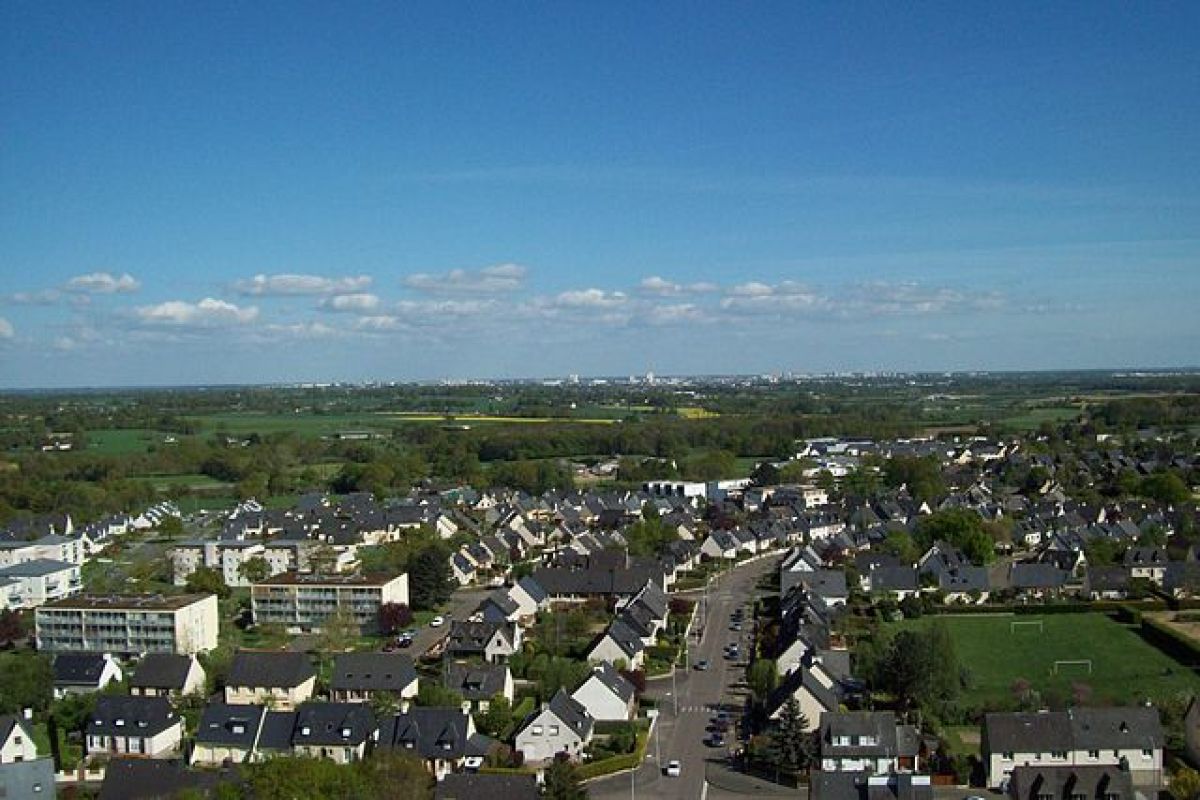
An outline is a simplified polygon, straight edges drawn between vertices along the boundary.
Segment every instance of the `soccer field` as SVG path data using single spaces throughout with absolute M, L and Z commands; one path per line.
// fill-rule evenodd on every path
M 971 674 L 968 696 L 987 705 L 1014 699 L 1014 684 L 1023 679 L 1036 691 L 1070 697 L 1079 683 L 1090 687 L 1090 703 L 1126 703 L 1172 696 L 1182 692 L 1200 693 L 1200 676 L 1140 638 L 1135 630 L 1098 613 L 1052 615 L 990 615 L 936 616 L 888 624 L 885 629 L 892 632 L 907 628 L 925 627 L 938 620 L 948 627 L 959 661 Z M 1023 624 L 1040 619 L 1043 625 Z M 1082 663 L 1057 663 L 1090 661 L 1090 665 Z

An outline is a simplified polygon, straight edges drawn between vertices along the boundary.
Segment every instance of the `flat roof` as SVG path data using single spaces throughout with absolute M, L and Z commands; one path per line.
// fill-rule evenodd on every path
M 399 573 L 395 575 L 379 574 L 362 575 L 358 574 L 338 574 L 328 575 L 290 571 L 276 575 L 258 583 L 254 584 L 252 588 L 264 586 L 383 586 L 407 574 Z
M 44 604 L 41 608 L 56 609 L 89 610 L 176 610 L 215 596 L 215 594 L 196 594 L 174 595 L 149 594 L 137 595 L 78 595 Z

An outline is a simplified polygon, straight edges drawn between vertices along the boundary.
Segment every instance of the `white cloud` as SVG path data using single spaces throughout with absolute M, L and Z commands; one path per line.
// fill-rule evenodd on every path
M 15 333 L 13 325 L 7 320 L 3 318 L 0 318 L 0 339 L 10 339 L 14 337 Z
M 298 338 L 303 339 L 330 338 L 342 335 L 342 331 L 320 322 L 301 322 L 293 324 L 275 324 L 267 325 L 262 329 L 267 335 L 279 338 Z
M 285 273 L 272 275 L 258 274 L 249 279 L 236 281 L 233 285 L 234 290 L 240 294 L 248 296 L 294 296 L 347 294 L 359 292 L 371 286 L 372 278 L 366 275 L 352 276 L 335 278 L 323 276 Z
M 684 294 L 698 294 L 715 292 L 719 290 L 719 286 L 715 283 L 705 282 L 697 282 L 686 285 L 667 280 L 659 276 L 651 276 L 642 280 L 638 285 L 638 290 L 645 294 L 664 296 L 670 296 Z
M 880 315 L 922 315 L 987 311 L 1000 309 L 1006 304 L 1003 295 L 997 292 L 973 291 L 939 287 L 930 287 L 915 283 L 870 282 L 852 286 L 840 305 L 846 313 L 858 312 Z
M 399 317 L 392 315 L 365 316 L 356 320 L 354 326 L 356 330 L 369 333 L 382 333 L 409 329 L 408 325 Z
M 705 309 L 691 303 L 650 306 L 642 316 L 648 324 L 658 326 L 671 325 L 685 323 L 702 323 L 711 321 L 711 316 Z
M 731 287 L 720 303 L 721 308 L 735 313 L 790 314 L 803 312 L 808 313 L 829 310 L 830 300 L 804 285 L 789 280 L 774 285 L 753 281 Z
M 377 309 L 381 303 L 378 296 L 368 293 L 338 294 L 321 301 L 321 306 L 331 312 L 368 313 Z
M 485 294 L 511 292 L 521 288 L 528 270 L 523 265 L 504 263 L 476 270 L 454 269 L 441 274 L 419 273 L 406 277 L 403 282 L 405 286 L 419 291 L 431 293 L 458 293 Z
M 228 302 L 211 298 L 205 298 L 197 303 L 191 303 L 184 301 L 170 301 L 155 305 L 141 307 L 134 309 L 135 318 L 146 325 L 180 327 L 212 327 L 220 325 L 241 325 L 253 322 L 258 316 L 258 307 L 240 307 Z
M 140 282 L 127 273 L 115 276 L 107 272 L 95 272 L 74 277 L 67 281 L 63 288 L 67 291 L 94 294 L 132 293 L 137 291 L 141 286 Z
M 553 307 L 573 309 L 610 309 L 622 306 L 628 301 L 628 297 L 625 293 L 617 291 L 611 292 L 595 288 L 565 291 L 550 300 L 549 304 Z
M 57 289 L 46 289 L 34 292 L 20 292 L 10 295 L 8 299 L 13 303 L 27 305 L 51 305 L 57 303 L 62 297 L 62 293 Z

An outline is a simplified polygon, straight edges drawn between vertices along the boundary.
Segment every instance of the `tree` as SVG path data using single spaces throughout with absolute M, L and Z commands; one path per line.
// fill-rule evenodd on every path
M 271 574 L 271 570 L 269 562 L 263 556 L 254 556 L 242 563 L 238 568 L 239 576 L 250 583 L 258 583 L 267 579 Z
M 335 571 L 337 560 L 337 554 L 332 547 L 326 544 L 322 544 L 313 548 L 308 554 L 307 560 L 309 568 L 313 573 L 320 574 L 329 574 Z
M 814 746 L 813 738 L 806 730 L 810 723 L 803 713 L 797 700 L 793 697 L 789 697 L 782 706 L 777 727 L 776 745 L 781 767 L 794 772 L 806 769 L 812 761 Z
M 778 676 L 775 665 L 770 659 L 758 659 L 753 662 L 747 672 L 747 682 L 757 701 L 763 702 L 775 687 L 778 680 Z
M 178 537 L 184 533 L 184 528 L 181 518 L 171 515 L 167 515 L 159 522 L 157 527 L 159 532 L 164 536 L 171 538 Z
M 45 710 L 50 705 L 53 676 L 50 661 L 45 655 L 26 652 L 22 652 L 0 659 L 0 713 L 17 713 L 26 708 L 32 708 L 37 711 Z
M 381 605 L 379 613 L 379 621 L 380 631 L 387 635 L 395 635 L 412 624 L 414 617 L 413 613 L 407 604 L 390 602 Z
M 0 614 L 0 646 L 9 646 L 27 637 L 28 633 L 19 613 L 11 609 L 4 609 Z
M 541 796 L 547 800 L 586 800 L 588 792 L 580 783 L 576 768 L 567 758 L 557 757 L 546 771 Z
M 448 554 L 444 546 L 439 543 L 433 543 L 420 550 L 411 561 L 409 568 L 410 596 L 413 608 L 417 610 L 432 610 L 446 602 L 453 592 L 453 577 Z
M 989 535 L 984 531 L 982 518 L 974 511 L 967 509 L 949 509 L 919 518 L 914 537 L 919 548 L 926 549 L 937 541 L 944 541 L 960 549 L 973 564 L 980 565 L 990 562 L 994 557 L 994 543 Z
M 488 708 L 485 712 L 476 716 L 477 725 L 480 732 L 487 736 L 498 739 L 502 738 L 511 726 L 513 721 L 512 706 L 508 699 L 503 695 L 497 695 L 490 700 Z
M 1171 795 L 1178 800 L 1200 800 L 1200 773 L 1177 761 L 1177 766 L 1171 773 L 1168 785 Z
M 339 606 L 336 610 L 322 621 L 319 642 L 320 651 L 328 653 L 336 653 L 343 652 L 352 645 L 361 632 L 358 624 L 351 613 L 347 608 Z
M 955 700 L 961 687 L 961 671 L 947 627 L 942 623 L 936 622 L 924 630 L 904 630 L 898 633 L 892 641 L 879 671 L 879 677 L 886 688 L 895 694 L 905 708 L 917 706 L 933 710 L 939 709 Z
M 200 593 L 212 593 L 223 599 L 230 596 L 231 590 L 224 580 L 221 572 L 215 568 L 201 567 L 195 570 L 187 577 L 186 586 L 189 592 Z

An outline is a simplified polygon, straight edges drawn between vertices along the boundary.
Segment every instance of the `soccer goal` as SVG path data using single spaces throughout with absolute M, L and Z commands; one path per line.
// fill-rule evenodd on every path
M 1073 660 L 1056 660 L 1053 665 L 1052 673 L 1057 676 L 1062 668 L 1079 668 L 1086 667 L 1086 671 L 1089 676 L 1093 673 L 1093 663 L 1091 659 L 1077 659 Z
M 1016 620 L 1010 622 L 1010 633 L 1015 633 L 1021 630 L 1034 630 L 1038 633 L 1044 633 L 1043 620 L 1039 619 L 1035 620 Z

